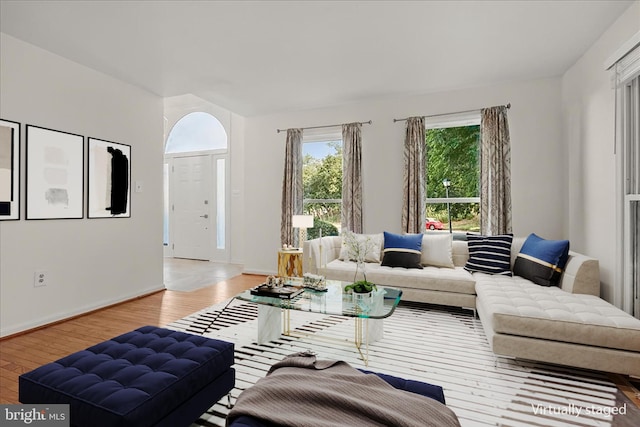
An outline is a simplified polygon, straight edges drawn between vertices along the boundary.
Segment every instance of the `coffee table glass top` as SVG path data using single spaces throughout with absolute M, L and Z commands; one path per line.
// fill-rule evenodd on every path
M 344 287 L 350 283 L 338 281 L 326 280 L 327 291 L 323 292 L 306 289 L 292 299 L 252 295 L 250 290 L 246 290 L 235 297 L 237 299 L 280 308 L 301 311 L 333 315 L 376 319 L 385 318 L 392 314 L 400 301 L 402 294 L 402 290 L 396 288 L 377 286 L 378 290 L 371 298 L 360 301 L 350 293 L 344 293 Z M 287 280 L 286 284 L 290 286 L 300 286 L 302 281 L 292 278 Z

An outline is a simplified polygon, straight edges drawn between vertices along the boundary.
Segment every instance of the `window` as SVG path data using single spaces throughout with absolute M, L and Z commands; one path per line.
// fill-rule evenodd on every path
M 216 244 L 217 249 L 221 250 L 225 250 L 226 232 L 226 217 L 225 213 L 226 209 L 226 158 L 217 158 L 216 163 L 216 237 L 217 235 Z
M 308 230 L 308 239 L 318 238 L 321 227 L 323 236 L 334 235 L 339 235 L 341 222 L 342 188 L 342 139 L 340 130 L 329 133 L 324 128 L 323 133 L 315 133 L 305 130 L 302 147 L 303 165 L 303 213 L 314 216 L 314 228 Z
M 471 113 L 440 116 L 431 120 L 427 117 L 425 139 L 427 160 L 426 169 L 426 215 L 425 226 L 426 230 L 449 232 L 479 232 L 480 228 L 480 113 Z
M 617 249 L 618 268 L 616 282 L 620 282 L 614 298 L 615 304 L 634 316 L 640 319 L 640 48 L 638 34 L 635 35 L 634 48 L 619 56 L 614 65 L 614 78 L 616 85 L 616 128 L 617 186 L 618 190 L 617 203 L 619 207 L 617 233 L 619 245 Z
M 181 118 L 172 128 L 167 141 L 165 152 L 166 154 L 191 152 L 222 149 L 227 149 L 227 134 L 223 126 L 218 119 L 206 112 L 192 112 Z
M 166 160 L 163 165 L 163 196 L 164 194 L 163 203 L 163 245 L 168 247 L 169 243 L 169 216 L 170 212 L 169 197 L 169 164 Z
M 623 233 L 621 241 L 624 245 L 624 273 L 623 307 L 635 317 L 640 318 L 640 110 L 640 75 L 623 85 L 621 90 L 622 94 L 621 107 L 623 165 L 622 169 L 623 177 Z

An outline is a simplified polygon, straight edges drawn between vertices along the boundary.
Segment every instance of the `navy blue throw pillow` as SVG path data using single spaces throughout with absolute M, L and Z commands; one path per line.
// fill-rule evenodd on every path
M 514 266 L 514 274 L 525 278 L 541 286 L 558 286 L 562 273 L 568 259 L 569 245 L 569 240 L 546 240 L 533 233 L 528 236 L 516 258 Z
M 512 276 L 511 269 L 511 247 L 513 238 L 513 234 L 509 234 L 489 236 L 478 235 L 467 233 L 467 241 L 469 252 L 469 258 L 464 268 L 470 272 L 480 272 L 490 274 L 495 274 L 508 276 Z
M 423 234 L 410 234 L 402 235 L 391 233 L 384 231 L 384 247 L 382 265 L 384 266 L 422 269 L 421 258 L 421 249 Z

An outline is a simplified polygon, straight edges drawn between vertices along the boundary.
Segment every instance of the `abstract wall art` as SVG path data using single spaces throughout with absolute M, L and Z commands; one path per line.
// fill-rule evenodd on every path
M 83 209 L 84 203 L 84 136 L 30 125 L 26 125 L 26 219 L 79 219 L 84 217 Z
M 88 160 L 89 189 L 88 200 L 88 218 L 94 218 L 131 217 L 130 201 L 131 197 L 131 146 L 94 138 L 88 138 L 89 153 Z
M 19 201 L 20 193 L 20 123 L 0 119 L 0 220 L 16 220 L 20 218 L 20 205 Z

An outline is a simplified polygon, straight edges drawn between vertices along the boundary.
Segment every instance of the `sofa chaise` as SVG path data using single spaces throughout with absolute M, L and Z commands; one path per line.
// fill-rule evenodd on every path
M 397 287 L 403 289 L 403 300 L 461 307 L 476 310 L 492 349 L 498 355 L 540 361 L 609 372 L 640 376 L 640 321 L 600 298 L 599 264 L 597 260 L 571 251 L 557 286 L 541 286 L 517 275 L 509 276 L 466 271 L 464 267 L 469 259 L 469 250 L 467 241 L 449 240 L 448 245 L 428 245 L 429 234 L 424 234 L 423 255 L 426 250 L 451 251 L 444 258 L 450 258 L 452 265 L 442 266 L 425 264 L 422 269 L 391 267 L 374 262 L 366 262 L 366 275 L 368 280 L 377 284 Z M 327 279 L 353 281 L 357 263 L 341 258 L 342 236 L 331 236 L 304 242 L 304 271 L 325 276 Z M 526 239 L 515 236 L 511 245 L 511 269 Z

